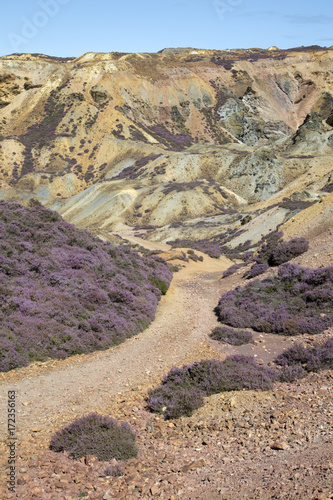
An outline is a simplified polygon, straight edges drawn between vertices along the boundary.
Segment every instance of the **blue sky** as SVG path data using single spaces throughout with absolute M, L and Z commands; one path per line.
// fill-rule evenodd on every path
M 155 52 L 166 47 L 190 47 L 211 49 L 244 48 L 257 47 L 266 48 L 274 44 L 283 49 L 303 45 L 315 45 L 329 46 L 333 45 L 333 4 L 332 0 L 234 0 L 119 0 L 115 1 L 89 0 L 17 0 L 10 2 L 3 2 L 1 7 L 0 30 L 0 56 L 15 52 L 40 53 L 57 56 L 78 56 L 88 51 L 99 52 Z

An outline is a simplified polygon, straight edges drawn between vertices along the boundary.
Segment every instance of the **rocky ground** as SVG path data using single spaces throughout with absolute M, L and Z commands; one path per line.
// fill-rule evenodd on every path
M 0 498 L 41 499 L 61 499 L 68 500 L 83 497 L 94 499 L 133 499 L 137 498 L 192 499 L 316 499 L 327 500 L 333 497 L 333 438 L 332 372 L 309 375 L 305 380 L 294 384 L 278 384 L 272 392 L 247 392 L 223 394 L 210 397 L 205 406 L 189 418 L 166 422 L 146 411 L 143 387 L 138 386 L 127 392 L 110 399 L 108 407 L 110 414 L 117 418 L 127 420 L 136 431 L 139 448 L 139 457 L 124 464 L 124 477 L 106 477 L 107 464 L 98 462 L 93 456 L 75 462 L 64 454 L 57 454 L 47 450 L 48 443 L 35 428 L 25 442 L 20 444 L 17 495 L 9 495 L 4 491 Z

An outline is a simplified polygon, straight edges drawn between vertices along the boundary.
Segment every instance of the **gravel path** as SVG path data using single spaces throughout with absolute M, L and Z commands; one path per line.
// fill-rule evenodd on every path
M 162 376 L 173 366 L 185 362 L 188 356 L 196 356 L 200 350 L 205 339 L 216 322 L 213 309 L 219 298 L 221 285 L 219 279 L 220 275 L 229 265 L 228 259 L 222 258 L 218 260 L 205 257 L 202 263 L 190 263 L 175 276 L 167 295 L 162 298 L 154 321 L 145 331 L 114 348 L 101 352 L 77 356 L 63 361 L 53 360 L 43 363 L 36 363 L 26 368 L 18 369 L 0 376 L 1 398 L 4 403 L 9 390 L 17 390 L 17 417 L 21 438 L 25 438 L 35 427 L 42 432 L 60 421 L 72 420 L 74 416 L 94 410 L 103 410 L 111 394 L 127 391 L 139 383 L 146 386 L 151 384 L 153 379 Z M 1 437 L 6 431 L 4 420 L 5 416 L 3 412 L 0 418 Z

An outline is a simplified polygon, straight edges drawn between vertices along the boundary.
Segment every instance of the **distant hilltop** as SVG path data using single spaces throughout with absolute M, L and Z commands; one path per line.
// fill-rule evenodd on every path
M 318 51 L 333 50 L 333 46 L 327 47 L 323 47 L 316 45 L 310 46 L 303 46 L 285 49 L 281 49 L 276 46 L 271 46 L 266 49 L 258 48 L 249 48 L 245 49 L 239 48 L 218 50 L 212 49 L 202 49 L 190 47 L 165 48 L 157 52 L 143 52 L 143 54 L 183 55 L 188 53 L 209 54 L 218 52 L 221 53 L 253 53 L 258 52 L 262 53 L 275 51 L 284 52 L 309 52 Z M 83 57 L 87 54 L 110 55 L 112 54 L 118 56 L 134 55 L 139 53 L 125 52 L 112 51 L 103 53 L 95 52 L 87 53 L 77 57 L 65 57 L 51 56 L 39 53 L 15 53 L 8 55 L 3 55 L 0 59 L 7 59 L 16 58 L 28 60 L 42 59 L 53 60 L 60 62 L 69 62 Z

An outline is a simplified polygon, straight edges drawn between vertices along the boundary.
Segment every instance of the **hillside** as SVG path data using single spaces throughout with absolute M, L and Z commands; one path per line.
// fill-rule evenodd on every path
M 268 51 L 259 49 L 220 51 L 188 49 L 166 49 L 156 54 L 86 54 L 76 59 L 60 59 L 39 55 L 13 55 L 0 58 L 0 110 L 2 117 L 0 125 L 1 198 L 26 203 L 31 196 L 62 214 L 67 221 L 96 232 L 124 231 L 129 226 L 151 226 L 149 239 L 165 242 L 176 238 L 203 239 L 221 234 L 221 228 L 235 232 L 240 229 L 240 220 L 250 214 L 253 219 L 264 212 L 267 223 L 263 231 L 268 232 L 303 208 L 325 197 L 331 188 L 333 133 L 333 82 L 331 74 L 333 50 L 315 47 Z M 252 241 L 259 238 L 251 233 Z
M 100 240 L 62 220 L 58 214 L 35 203 L 33 207 L 26 208 L 19 204 L 0 201 L 0 320 L 1 326 L 0 349 L 0 371 L 4 372 L 38 361 L 45 361 L 51 358 L 64 359 L 69 356 L 103 350 L 120 343 L 144 329 L 153 320 L 161 293 L 166 293 L 172 276 L 165 261 L 148 253 L 142 255 L 123 246 L 118 247 Z

